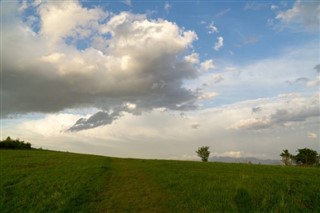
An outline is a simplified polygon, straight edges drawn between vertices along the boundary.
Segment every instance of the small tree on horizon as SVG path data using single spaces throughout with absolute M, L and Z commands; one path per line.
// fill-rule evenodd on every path
M 306 148 L 302 148 L 304 149 L 298 149 L 297 151 L 298 153 L 295 157 L 294 155 L 294 160 L 295 160 L 297 164 L 307 165 L 308 166 L 317 164 L 319 159 L 317 151 Z
M 285 149 L 280 155 L 282 158 L 282 162 L 287 166 L 292 164 L 292 158 L 293 158 L 292 154 L 289 153 L 287 149 Z
M 208 146 L 202 146 L 201 148 L 200 146 L 196 152 L 199 157 L 200 157 L 203 162 L 207 162 L 210 154 L 209 148 L 211 147 Z

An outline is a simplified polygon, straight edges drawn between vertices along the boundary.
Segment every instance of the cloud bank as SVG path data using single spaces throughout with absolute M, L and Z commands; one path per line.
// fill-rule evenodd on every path
M 122 105 L 126 103 L 133 103 L 140 112 L 157 108 L 164 108 L 172 110 L 188 110 L 197 108 L 196 102 L 201 95 L 198 91 L 192 91 L 184 86 L 184 81 L 195 79 L 199 76 L 200 68 L 194 65 L 200 62 L 197 53 L 185 58 L 197 37 L 196 33 L 181 28 L 175 23 L 160 19 L 152 20 L 142 14 L 134 14 L 127 12 L 112 14 L 98 7 L 90 9 L 85 8 L 77 1 L 59 1 L 25 5 L 18 11 L 12 7 L 13 2 L 6 2 L 4 7 L 11 8 L 11 12 L 3 15 L 2 41 L 3 55 L 3 106 L 2 116 L 35 112 L 56 112 L 68 109 L 74 109 L 88 107 L 95 107 L 99 111 L 89 119 L 81 118 L 70 130 L 75 131 L 107 124 L 112 122 L 113 118 L 118 118 L 121 113 L 117 110 L 132 112 Z M 22 16 L 27 7 L 36 11 L 37 16 Z

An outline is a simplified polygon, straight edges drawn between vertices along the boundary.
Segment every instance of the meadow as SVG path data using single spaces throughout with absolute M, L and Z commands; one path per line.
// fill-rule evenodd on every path
M 315 167 L 293 167 L 222 163 L 158 160 L 125 159 L 42 150 L 0 150 L 0 212 L 139 212 L 320 212 L 320 169 Z

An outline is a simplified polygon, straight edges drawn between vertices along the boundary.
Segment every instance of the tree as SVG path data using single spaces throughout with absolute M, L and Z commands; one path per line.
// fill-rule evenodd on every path
M 20 139 L 16 139 L 14 140 L 9 137 L 9 136 L 5 139 L 6 140 L 0 141 L 0 149 L 32 149 L 31 144 L 27 142 L 26 144 L 24 141 L 20 141 Z
M 292 160 L 293 156 L 289 153 L 287 149 L 285 149 L 280 155 L 282 158 L 282 162 L 287 166 L 292 164 Z
M 317 163 L 318 163 L 319 157 L 318 159 L 318 154 L 315 150 L 307 149 L 309 148 L 306 148 L 302 149 L 298 149 L 297 151 L 298 153 L 294 158 L 297 164 L 308 165 L 313 165 Z
M 201 148 L 200 146 L 196 152 L 199 157 L 200 157 L 203 162 L 207 162 L 210 154 L 209 148 L 211 147 L 208 146 L 202 146 Z

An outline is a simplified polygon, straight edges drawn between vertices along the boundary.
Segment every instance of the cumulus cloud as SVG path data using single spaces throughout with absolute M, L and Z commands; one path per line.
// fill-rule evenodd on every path
M 185 61 L 190 63 L 193 64 L 198 64 L 199 62 L 199 55 L 197 53 L 193 53 L 184 57 Z
M 280 20 L 283 24 L 287 25 L 291 24 L 295 24 L 299 26 L 299 28 L 305 28 L 309 30 L 314 30 L 318 31 L 319 30 L 320 20 L 320 4 L 316 1 L 305 1 L 297 0 L 294 4 L 292 8 L 284 11 L 279 11 L 277 14 L 276 19 Z
M 38 9 L 41 20 L 41 25 L 40 34 L 48 39 L 50 43 L 48 44 L 53 45 L 63 39 L 69 39 L 76 42 L 77 40 L 89 37 L 91 34 L 95 33 L 94 27 L 96 27 L 98 20 L 103 20 L 108 14 L 101 9 L 97 8 L 88 9 L 84 8 L 76 1 L 61 1 L 57 2 L 51 1 L 44 4 L 41 4 Z M 60 27 L 53 27 L 58 26 Z
M 207 71 L 211 69 L 214 69 L 215 67 L 214 63 L 212 59 L 208 60 L 207 60 L 201 63 L 200 66 L 200 70 L 203 71 Z
M 223 36 L 222 38 L 221 36 L 217 38 L 217 41 L 214 46 L 214 50 L 219 51 L 220 49 L 223 45 L 223 40 L 224 42 Z
M 11 18 L 4 18 L 2 30 L 3 56 L 3 106 L 2 115 L 21 114 L 32 112 L 56 112 L 66 109 L 75 108 L 94 107 L 102 111 L 91 119 L 83 119 L 77 123 L 75 130 L 107 123 L 114 118 L 118 118 L 120 114 L 111 114 L 119 109 L 131 112 L 126 108 L 122 108 L 123 104 L 129 102 L 136 105 L 139 110 L 150 110 L 154 108 L 164 108 L 174 110 L 181 110 L 196 109 L 199 92 L 184 88 L 184 81 L 197 78 L 199 74 L 198 68 L 192 65 L 199 61 L 197 53 L 183 59 L 176 56 L 186 54 L 197 37 L 195 32 L 183 29 L 174 23 L 164 20 L 150 20 L 144 15 L 125 12 L 112 15 L 98 7 L 89 9 L 85 8 L 77 1 L 59 1 L 57 2 L 44 2 L 38 5 L 38 21 L 41 25 L 39 30 L 34 29 L 22 21 L 18 13 L 9 14 Z M 85 41 L 86 45 L 80 45 Z

